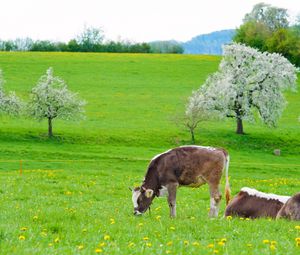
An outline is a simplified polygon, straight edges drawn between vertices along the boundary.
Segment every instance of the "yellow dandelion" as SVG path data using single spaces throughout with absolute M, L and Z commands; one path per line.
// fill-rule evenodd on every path
M 85 247 L 81 244 L 77 246 L 78 251 L 79 250 L 81 250 Z
M 156 220 L 160 220 L 161 218 L 161 216 L 159 214 L 157 217 L 156 215 Z
M 276 250 L 276 246 L 274 245 L 270 245 L 270 249 L 272 250 Z
M 214 250 L 213 252 L 214 254 L 218 254 L 219 252 L 219 250 Z
M 136 245 L 132 242 L 129 242 L 128 246 L 129 248 L 134 246 Z
M 144 242 L 145 241 L 149 240 L 149 237 L 143 237 Z
M 161 208 L 162 207 L 159 207 L 155 208 L 155 211 L 159 211 Z
M 172 246 L 173 244 L 172 240 L 171 242 L 170 240 L 169 243 L 168 241 L 166 245 L 168 246 Z
M 115 224 L 115 221 L 112 217 L 110 220 L 110 224 Z
M 276 245 L 278 243 L 275 241 L 271 241 L 270 245 L 271 244 L 272 245 Z
M 29 228 L 25 227 L 21 227 L 20 229 L 21 231 L 25 231 Z
M 72 195 L 72 192 L 71 191 L 67 191 L 66 190 L 65 195 Z
M 145 224 L 142 223 L 139 223 L 138 226 L 141 227 Z
M 212 244 L 208 244 L 207 247 L 208 248 L 214 248 L 214 244 L 210 243 Z
M 59 237 L 57 237 L 56 239 L 55 237 L 54 243 L 59 243 L 60 241 Z
M 33 220 L 37 220 L 38 218 L 38 216 L 36 214 L 34 217 L 33 215 Z
M 248 247 L 251 248 L 253 245 L 249 243 L 245 245 Z
M 244 220 L 249 221 L 250 221 L 250 218 L 247 218 Z
M 194 246 L 200 246 L 200 243 L 196 241 L 191 244 Z
M 147 242 L 146 245 L 147 247 L 151 247 L 153 245 L 149 242 Z
M 228 241 L 227 240 L 226 238 L 222 238 L 221 241 L 222 242 L 224 243 Z
M 269 244 L 270 242 L 270 241 L 266 239 L 264 240 L 263 241 L 264 244 Z
M 176 227 L 172 226 L 171 225 L 170 230 L 174 231 L 176 229 L 174 228 Z
M 296 242 L 300 242 L 300 237 L 298 237 L 296 238 L 295 239 Z
M 166 254 L 171 254 L 172 252 L 170 250 L 166 250 Z
M 184 243 L 183 241 L 184 245 L 189 245 L 189 241 L 185 240 L 184 239 Z
M 48 246 L 51 247 L 53 246 L 53 243 L 49 243 Z
M 20 235 L 19 238 L 19 240 L 24 241 L 26 239 L 24 235 Z
M 87 232 L 87 229 L 83 229 L 82 232 L 85 233 Z
M 244 220 L 244 218 L 242 217 L 238 218 L 241 220 Z
M 96 248 L 95 251 L 95 253 L 102 253 L 104 251 L 102 249 L 98 248 Z
M 111 237 L 108 235 L 104 235 L 104 240 L 108 241 L 108 239 L 109 241 Z
M 217 243 L 219 244 L 217 245 L 221 246 L 225 246 L 225 243 L 221 241 Z
M 226 219 L 228 220 L 232 220 L 232 216 L 227 216 Z
M 107 244 L 103 242 L 102 242 L 98 244 L 99 247 L 103 247 Z
M 295 227 L 296 230 L 300 230 L 300 225 L 298 225 L 296 226 Z

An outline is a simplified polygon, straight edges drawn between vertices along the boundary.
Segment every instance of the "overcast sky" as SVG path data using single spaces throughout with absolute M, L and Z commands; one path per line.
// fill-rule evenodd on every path
M 5 40 L 20 37 L 29 37 L 33 39 L 48 39 L 58 41 L 67 41 L 73 38 L 83 30 L 84 26 L 101 27 L 104 31 L 106 38 L 115 40 L 119 38 L 132 40 L 136 42 L 173 39 L 181 41 L 186 41 L 197 35 L 224 29 L 235 28 L 240 25 L 245 14 L 251 11 L 254 5 L 263 1 L 257 0 L 0 0 L 0 39 Z M 263 2 L 288 9 L 293 17 L 300 12 L 300 0 L 265 0 Z

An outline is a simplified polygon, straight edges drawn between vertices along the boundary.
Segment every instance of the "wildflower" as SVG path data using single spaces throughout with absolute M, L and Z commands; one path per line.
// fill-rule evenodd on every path
M 115 224 L 115 221 L 112 217 L 110 220 L 110 224 Z
M 51 247 L 53 246 L 53 243 L 49 243 L 48 246 Z
M 263 241 L 264 244 L 269 244 L 270 242 L 270 241 L 266 239 L 264 240 Z
M 153 245 L 149 242 L 147 242 L 146 245 L 147 247 L 151 247 Z
M 227 216 L 226 219 L 228 220 L 232 220 L 232 216 Z
M 155 211 L 157 211 L 161 209 L 160 205 L 159 207 L 155 208 Z
M 171 254 L 172 252 L 170 250 L 166 250 L 166 254 Z
M 300 237 L 298 237 L 296 238 L 295 239 L 296 242 L 300 242 Z
M 225 244 L 226 243 L 221 241 L 219 242 L 218 243 L 219 246 L 224 246 Z
M 194 246 L 200 246 L 200 243 L 196 241 L 191 244 Z
M 99 253 L 103 252 L 103 250 L 99 248 L 96 248 L 95 251 L 95 253 Z
M 169 243 L 168 241 L 166 245 L 168 246 L 172 246 L 173 242 L 171 241 L 169 241 Z
M 29 228 L 25 227 L 21 227 L 20 229 L 21 231 L 25 231 Z
M 55 237 L 54 243 L 59 243 L 60 241 L 58 237 L 56 239 Z
M 72 195 L 72 192 L 71 191 L 67 191 L 66 190 L 65 195 Z
M 19 238 L 19 240 L 24 241 L 26 239 L 24 235 L 20 235 Z
M 244 218 L 242 217 L 240 217 L 240 220 L 244 220 Z
M 136 245 L 132 242 L 129 242 L 128 247 L 132 247 Z
M 109 241 L 111 237 L 108 235 L 104 235 L 104 240 L 108 241 L 108 239 Z
M 272 245 L 276 245 L 278 243 L 275 241 L 271 241 L 270 245 L 271 244 Z
M 296 230 L 300 230 L 300 225 L 296 226 L 295 227 Z
M 78 251 L 79 250 L 81 250 L 85 247 L 81 244 L 77 246 Z
M 226 243 L 227 241 L 227 239 L 226 238 L 222 238 L 221 241 L 221 242 Z
M 138 226 L 141 227 L 145 224 L 142 223 L 139 223 Z
M 212 244 L 208 244 L 207 247 L 210 248 L 214 248 L 214 244 L 210 243 Z
M 144 242 L 145 241 L 149 240 L 149 237 L 143 237 Z
M 82 232 L 85 233 L 87 232 L 87 229 L 83 229 Z
M 213 252 L 214 254 L 218 254 L 220 252 L 218 250 L 214 250 Z
M 174 231 L 175 229 L 176 228 L 172 226 L 171 225 L 170 230 Z
M 248 242 L 247 247 L 251 248 L 253 245 L 249 243 Z
M 184 243 L 184 245 L 189 245 L 189 241 L 185 240 Z
M 156 215 L 156 220 L 158 220 L 158 222 L 161 218 L 161 216 L 159 214 L 157 217 Z
M 276 250 L 276 246 L 274 245 L 270 245 L 270 249 L 272 250 Z
M 34 217 L 33 215 L 33 219 L 35 222 L 38 218 L 38 216 L 36 214 Z

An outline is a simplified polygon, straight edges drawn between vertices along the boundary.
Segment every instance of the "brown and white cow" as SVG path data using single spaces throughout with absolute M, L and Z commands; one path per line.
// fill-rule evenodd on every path
M 300 193 L 297 193 L 288 200 L 283 206 L 278 213 L 276 218 L 278 219 L 280 218 L 284 218 L 292 220 L 300 220 Z
M 248 187 L 243 187 L 240 191 L 230 202 L 226 208 L 225 212 L 225 216 L 237 216 L 247 218 L 254 218 L 265 217 L 276 218 L 278 213 L 285 203 L 289 200 L 290 196 L 280 196 L 280 195 L 264 193 Z
M 158 197 L 166 195 L 170 209 L 170 217 L 176 217 L 176 195 L 177 187 L 184 186 L 198 187 L 206 183 L 209 185 L 210 193 L 210 217 L 217 217 L 221 198 L 220 187 L 220 182 L 223 170 L 226 169 L 225 173 L 226 179 L 225 193 L 227 204 L 230 198 L 230 191 L 228 178 L 229 156 L 227 152 L 223 149 L 209 147 L 195 146 L 182 146 L 167 151 L 154 157 L 150 163 L 143 182 L 141 186 L 136 188 L 132 191 L 132 198 L 134 206 L 134 215 L 139 215 L 145 212 L 150 206 L 154 197 Z

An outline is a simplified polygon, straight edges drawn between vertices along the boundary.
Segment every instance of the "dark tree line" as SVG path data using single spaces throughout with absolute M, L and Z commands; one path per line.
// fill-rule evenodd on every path
M 128 41 L 104 41 L 104 37 L 103 33 L 101 29 L 93 28 L 85 28 L 83 32 L 75 38 L 66 43 L 67 42 L 56 42 L 48 40 L 37 40 L 35 41 L 30 38 L 20 38 L 13 40 L 8 40 L 6 41 L 0 40 L 0 51 L 36 51 L 59 52 L 105 52 L 128 53 L 183 53 L 183 49 L 181 45 L 172 41 L 168 41 L 152 43 L 135 43 Z

